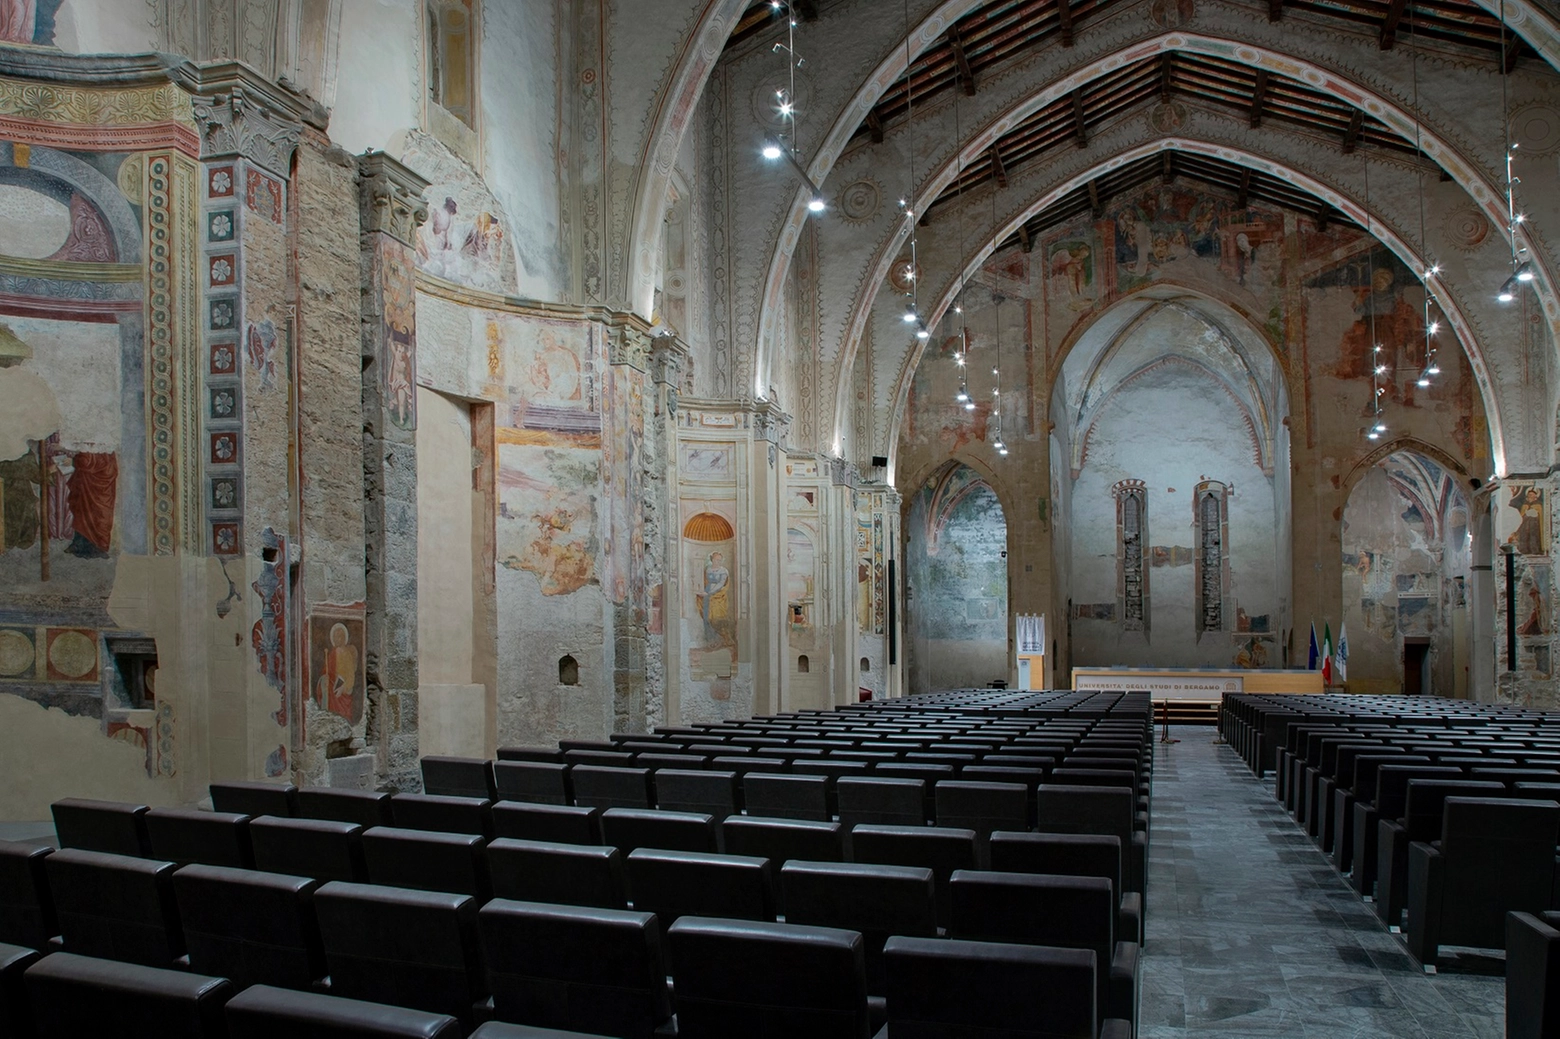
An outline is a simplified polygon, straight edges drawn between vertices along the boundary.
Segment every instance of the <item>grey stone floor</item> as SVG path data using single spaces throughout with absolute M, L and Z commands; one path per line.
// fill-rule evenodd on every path
M 1182 1036 L 1440 1039 L 1504 1035 L 1504 983 L 1500 956 L 1464 955 L 1427 976 L 1410 959 L 1400 939 L 1388 931 L 1272 796 L 1272 781 L 1259 782 L 1234 751 L 1212 744 L 1213 729 L 1187 726 L 1171 731 L 1182 743 L 1156 747 L 1146 941 L 1142 966 L 1141 1039 L 1178 1039 Z

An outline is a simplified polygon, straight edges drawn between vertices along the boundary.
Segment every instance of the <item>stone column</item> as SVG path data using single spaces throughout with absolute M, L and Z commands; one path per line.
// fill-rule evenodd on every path
M 688 347 L 673 335 L 654 338 L 650 351 L 651 382 L 644 400 L 645 424 L 641 461 L 645 475 L 643 491 L 644 522 L 645 668 L 645 728 L 678 724 L 680 706 L 676 653 L 668 653 L 667 630 L 677 619 L 676 602 L 670 581 L 678 544 L 674 461 L 677 443 L 676 417 L 680 389 L 689 359 Z
M 364 500 L 366 599 L 365 623 L 368 738 L 379 783 L 401 791 L 421 789 L 418 759 L 417 495 L 416 418 L 416 299 L 412 258 L 416 229 L 428 216 L 423 194 L 429 182 L 385 153 L 371 151 L 358 158 L 362 272 L 362 491 Z
M 1492 484 L 1490 503 L 1495 546 L 1493 554 L 1495 691 L 1496 701 L 1550 710 L 1560 706 L 1560 693 L 1555 686 L 1554 635 L 1555 628 L 1554 535 L 1551 511 L 1557 480 L 1546 474 L 1512 474 Z

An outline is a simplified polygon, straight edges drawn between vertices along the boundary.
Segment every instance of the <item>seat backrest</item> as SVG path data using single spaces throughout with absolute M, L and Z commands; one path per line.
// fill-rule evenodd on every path
M 606 808 L 618 807 L 635 808 L 649 808 L 652 804 L 649 769 L 592 765 L 577 765 L 572 768 L 571 777 L 575 804 L 580 806 Z
M 1051 782 L 1070 785 L 1091 786 L 1122 787 L 1135 790 L 1138 782 L 1136 773 L 1128 769 L 1119 769 L 1074 767 L 1069 764 L 1054 769 L 1049 778 Z
M 175 863 L 75 849 L 61 849 L 45 860 L 64 947 L 69 952 L 155 967 L 170 967 L 185 951 L 171 879 L 176 869 Z
M 302 992 L 258 984 L 244 990 L 227 1003 L 225 1017 L 229 1039 L 274 1039 L 278 1036 L 294 1036 L 309 1039 L 462 1039 L 460 1024 L 454 1017 L 411 1009 L 364 1002 L 316 992 Z
M 144 820 L 147 805 L 78 798 L 67 798 L 52 803 L 51 810 L 60 847 L 132 856 L 147 857 L 150 851 Z
M 324 820 L 261 817 L 250 820 L 250 835 L 256 868 L 264 871 L 308 877 L 323 881 L 367 882 L 367 873 L 361 842 L 363 827 L 352 823 Z
M 494 899 L 479 911 L 479 927 L 489 971 L 495 1014 L 499 1019 L 538 1026 L 648 1039 L 672 1014 L 660 925 L 652 913 Z
M 321 882 L 307 878 L 218 866 L 190 865 L 173 874 L 173 884 L 191 969 L 197 973 L 228 978 L 241 988 L 260 983 L 304 990 L 327 973 L 312 897 Z
M 901 778 L 880 778 L 875 775 L 871 778 L 841 777 L 836 781 L 836 792 L 840 823 L 848 828 L 860 824 L 897 825 L 924 825 L 926 821 L 926 791 L 924 780 Z
M 939 782 L 935 792 L 937 826 L 973 829 L 979 837 L 988 837 L 993 830 L 1021 831 L 1028 830 L 1030 791 L 1024 784 L 976 782 L 961 780 Z
M 667 930 L 670 959 L 676 981 L 674 995 L 679 1039 L 730 1039 L 737 1036 L 805 1036 L 809 1039 L 867 1039 L 870 1026 L 865 986 L 863 938 L 858 933 L 836 929 L 732 920 L 687 918 L 674 924 Z
M 1098 1033 L 1094 993 L 1097 989 L 1095 956 L 1086 950 L 915 937 L 891 937 L 884 948 L 889 1035 L 934 1036 L 978 1036 L 1005 1039 L 1093 1039 Z
M 1452 766 L 1416 765 L 1384 765 L 1377 770 L 1375 804 L 1380 820 L 1397 820 L 1404 816 L 1410 780 L 1422 778 L 1426 779 L 1465 775 L 1462 769 Z
M 249 834 L 250 819 L 247 815 L 173 808 L 152 808 L 144 816 L 151 857 L 181 864 L 199 863 L 245 869 L 253 868 L 253 856 Z
M 742 776 L 742 795 L 747 815 L 768 818 L 781 818 L 827 822 L 831 817 L 828 805 L 828 777 L 820 775 L 797 775 L 762 772 L 748 772 Z
M 371 791 L 328 788 L 304 788 L 299 791 L 299 816 L 305 818 L 355 823 L 366 829 L 376 826 L 394 826 L 390 794 Z
M 372 884 L 469 895 L 484 903 L 491 896 L 491 883 L 485 852 L 486 840 L 478 835 L 430 832 L 388 827 L 375 827 L 364 832 L 362 839 L 369 879 Z
M 951 916 L 951 892 L 949 886 L 953 873 L 959 870 L 978 868 L 977 835 L 973 829 L 946 827 L 892 827 L 867 825 L 856 827 L 851 834 L 851 855 L 853 862 L 921 867 L 932 869 L 936 891 L 938 919 L 945 927 Z
M 628 886 L 636 910 L 655 913 L 665 926 L 683 915 L 723 917 L 759 921 L 774 920 L 776 911 L 772 868 L 768 860 L 751 856 L 689 853 L 641 848 L 626 856 Z
M 993 871 L 1107 878 L 1111 881 L 1118 898 L 1121 894 L 1123 865 L 1121 840 L 1112 835 L 998 832 L 992 835 L 990 847 L 990 867 Z
M 215 811 L 247 815 L 253 817 L 264 815 L 283 817 L 297 816 L 297 787 L 290 783 L 252 782 L 213 782 L 208 786 Z
M 819 863 L 794 860 L 785 864 L 780 873 L 787 922 L 856 931 L 863 934 L 869 992 L 884 994 L 882 948 L 891 935 L 937 936 L 935 885 L 932 871 L 928 868 L 848 863 Z
M 492 763 L 485 759 L 447 756 L 429 756 L 421 759 L 424 793 L 432 795 L 496 800 L 497 796 L 492 773 Z
M 541 804 L 568 805 L 572 803 L 572 791 L 569 780 L 571 767 L 559 761 L 500 761 L 494 763 L 493 772 L 497 797 L 501 800 Z
M 739 787 L 737 775 L 734 771 L 704 771 L 684 768 L 658 768 L 654 774 L 658 809 L 709 814 L 719 821 L 739 810 Z
M 603 844 L 618 848 L 625 856 L 640 847 L 697 852 L 717 852 L 717 832 L 714 818 L 709 814 L 649 809 L 610 808 L 601 817 Z
M 1433 779 L 1429 778 L 1410 779 L 1407 786 L 1403 819 L 1407 836 L 1410 841 L 1434 841 L 1440 839 L 1444 805 L 1448 797 L 1503 797 L 1507 793 L 1505 785 L 1498 781 L 1478 781 L 1465 776 L 1460 778 Z
M 43 1039 L 71 1037 L 108 1036 L 139 1039 L 226 1039 L 222 1008 L 235 992 L 228 980 L 167 968 L 158 968 L 67 953 L 50 954 L 29 968 L 24 976 L 38 1035 Z
M 497 763 L 506 761 L 525 762 L 562 763 L 564 751 L 557 747 L 537 746 L 498 747 L 495 756 L 495 774 Z M 498 793 L 500 797 L 505 796 L 501 789 Z
M 1385 751 L 1381 753 L 1370 752 L 1356 756 L 1354 764 L 1354 780 L 1352 790 L 1357 803 L 1374 804 L 1380 768 L 1390 765 L 1432 765 L 1428 755 L 1409 753 L 1396 753 Z
M 487 853 L 494 897 L 520 901 L 618 909 L 627 907 L 627 892 L 623 856 L 617 848 L 507 839 L 498 839 L 488 845 Z
M 510 801 L 501 801 L 493 806 L 492 813 L 495 837 L 561 843 L 596 845 L 601 843 L 600 808 Z
M 1498 919 L 1505 911 L 1540 912 L 1550 908 L 1555 876 L 1555 848 L 1560 839 L 1560 803 L 1544 800 L 1451 796 L 1444 800 L 1441 842 L 1446 888 L 1464 903 L 1479 901 Z
M 333 993 L 351 998 L 415 1008 L 456 1017 L 468 1031 L 472 1026 L 473 1004 L 486 997 L 486 976 L 476 929 L 477 900 L 465 895 L 333 882 L 318 889 L 314 897 Z
M 0 943 L 0 1035 L 25 1039 L 34 1035 L 32 1013 L 23 974 L 42 957 L 37 949 L 6 943 Z
M 0 942 L 46 951 L 50 939 L 59 933 L 44 860 L 55 850 L 49 846 L 0 840 Z
M 791 858 L 814 861 L 846 861 L 846 832 L 839 823 L 744 816 L 731 816 L 722 823 L 723 845 L 727 853 L 768 859 L 778 867 Z
M 439 832 L 471 834 L 492 838 L 491 800 L 484 798 L 422 794 L 392 794 L 392 809 L 396 827 L 400 828 Z
M 1035 830 L 1039 832 L 1072 833 L 1094 833 L 1118 836 L 1126 847 L 1132 836 L 1135 811 L 1135 796 L 1132 790 L 1119 787 L 1081 786 L 1047 782 L 1037 787 Z

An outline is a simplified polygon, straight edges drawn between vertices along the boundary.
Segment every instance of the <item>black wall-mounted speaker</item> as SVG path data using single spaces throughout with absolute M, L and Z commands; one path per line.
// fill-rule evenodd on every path
M 873 467 L 884 468 L 888 465 L 888 458 L 885 456 L 872 456 L 871 463 Z

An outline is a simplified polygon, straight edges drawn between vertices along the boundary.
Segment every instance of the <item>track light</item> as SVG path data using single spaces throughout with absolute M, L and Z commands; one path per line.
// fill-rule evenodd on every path
M 1387 426 L 1379 421 L 1373 426 L 1372 431 L 1378 434 L 1385 433 L 1387 430 Z
M 1432 384 L 1428 372 L 1421 374 L 1417 381 L 1417 385 L 1420 387 L 1428 387 Z
M 969 401 L 969 396 L 966 390 L 962 387 L 956 396 L 956 400 L 961 403 Z
M 826 205 L 825 200 L 820 196 L 814 195 L 808 203 L 808 210 L 814 213 L 820 213 L 825 209 Z
M 1535 277 L 1535 273 L 1531 261 L 1524 261 L 1516 270 L 1514 275 L 1517 281 L 1524 283 L 1532 282 Z
M 1379 439 L 1380 434 L 1373 429 L 1366 434 L 1367 438 L 1374 441 Z
M 917 324 L 916 335 L 917 339 L 924 341 L 930 339 L 930 332 L 924 322 Z
M 918 322 L 918 315 L 914 303 L 907 303 L 901 319 L 908 324 Z
M 1431 360 L 1426 370 L 1426 373 L 1432 376 L 1439 375 L 1441 370 L 1437 362 Z
M 965 411 L 974 411 L 976 406 L 973 399 L 966 399 L 964 406 Z
M 1497 300 L 1503 303 L 1508 303 L 1514 301 L 1516 290 L 1516 280 L 1514 274 L 1502 284 L 1496 295 Z
M 761 153 L 766 160 L 774 161 L 782 157 L 783 151 L 779 142 L 772 138 L 765 139 Z

